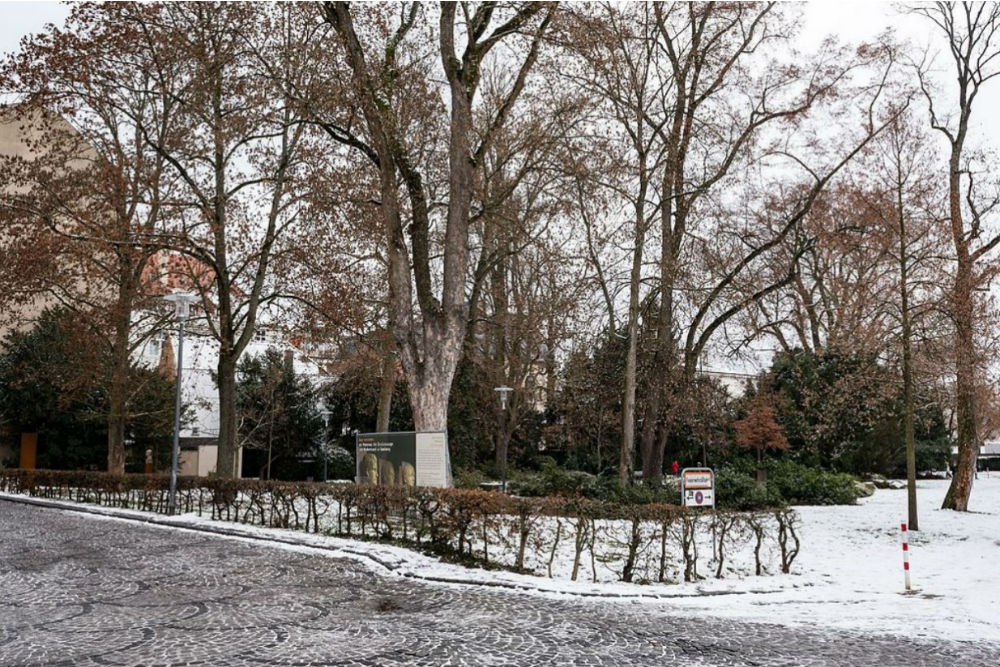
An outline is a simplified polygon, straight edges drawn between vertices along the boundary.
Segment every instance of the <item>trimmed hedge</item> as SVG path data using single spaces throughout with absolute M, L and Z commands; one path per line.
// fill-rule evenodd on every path
M 727 554 L 742 547 L 754 549 L 753 574 L 767 573 L 766 551 L 774 552 L 778 568 L 787 573 L 798 552 L 797 515 L 786 508 L 753 513 L 730 512 L 708 513 L 663 503 L 632 504 L 592 500 L 584 497 L 521 497 L 480 490 L 361 486 L 350 483 L 304 483 L 183 477 L 178 479 L 178 511 L 239 523 L 390 542 L 415 547 L 470 564 L 551 574 L 559 546 L 571 545 L 573 557 L 572 579 L 576 579 L 589 562 L 594 582 L 598 580 L 597 562 L 614 570 L 621 581 L 693 581 L 699 579 L 698 535 L 703 543 L 711 531 L 712 549 L 718 556 L 710 563 L 714 576 L 723 577 Z M 167 511 L 169 476 L 123 475 L 89 472 L 0 469 L 0 491 L 162 513 Z

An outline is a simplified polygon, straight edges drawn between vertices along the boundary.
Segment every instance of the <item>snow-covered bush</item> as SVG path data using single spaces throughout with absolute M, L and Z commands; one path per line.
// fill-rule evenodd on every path
M 354 455 L 348 450 L 339 446 L 331 446 L 327 452 L 327 478 L 337 480 L 353 480 L 356 474 Z

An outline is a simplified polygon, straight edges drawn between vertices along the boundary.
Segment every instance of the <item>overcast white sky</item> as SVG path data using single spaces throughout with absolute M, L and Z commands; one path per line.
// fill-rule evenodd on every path
M 801 3 L 805 5 L 804 39 L 818 43 L 825 35 L 834 33 L 847 40 L 857 40 L 871 37 L 891 25 L 899 25 L 911 22 L 898 15 L 891 2 L 853 1 L 816 1 Z M 4 19 L 0 24 L 0 51 L 7 52 L 16 48 L 21 37 L 40 28 L 47 22 L 61 22 L 68 12 L 68 7 L 64 3 L 43 1 L 31 2 L 4 2 L 0 3 Z M 912 27 L 908 26 L 907 34 L 913 32 Z M 918 28 L 916 32 L 926 32 Z
M 805 38 L 818 42 L 825 34 L 836 33 L 846 39 L 863 39 L 876 34 L 891 24 L 901 22 L 891 3 L 852 1 L 806 2 Z M 47 22 L 61 22 L 68 12 L 68 6 L 57 2 L 38 1 L 34 2 L 1 2 L 4 17 L 0 25 L 0 51 L 8 52 L 16 48 L 21 37 L 40 28 Z
M 800 51 L 813 52 L 826 36 L 833 35 L 843 42 L 856 44 L 873 38 L 885 30 L 891 30 L 897 39 L 909 41 L 919 47 L 931 46 L 934 50 L 944 47 L 941 37 L 933 32 L 928 21 L 900 12 L 900 4 L 893 2 L 846 0 L 814 0 L 801 3 L 803 23 L 799 43 Z M 70 10 L 67 5 L 56 2 L 8 2 L 0 0 L 0 54 L 16 50 L 21 37 L 39 30 L 48 22 L 61 23 Z M 978 99 L 973 126 L 973 141 L 991 148 L 1000 148 L 1000 123 L 993 122 L 1000 107 L 1000 80 L 992 86 L 988 86 Z
M 799 3 L 803 10 L 803 24 L 800 39 L 800 50 L 810 51 L 828 35 L 834 35 L 844 42 L 857 43 L 870 39 L 888 28 L 899 38 L 908 40 L 919 46 L 940 45 L 941 41 L 933 34 L 928 21 L 900 13 L 900 3 L 869 0 L 813 0 Z M 23 36 L 39 30 L 48 22 L 61 23 L 70 10 L 65 3 L 41 1 L 31 2 L 11 2 L 0 0 L 0 12 L 4 18 L 0 22 L 0 54 L 15 50 Z M 973 139 L 985 140 L 992 147 L 1000 147 L 1000 124 L 990 122 L 1000 108 L 1000 84 L 986 89 L 979 101 L 973 130 L 981 135 Z

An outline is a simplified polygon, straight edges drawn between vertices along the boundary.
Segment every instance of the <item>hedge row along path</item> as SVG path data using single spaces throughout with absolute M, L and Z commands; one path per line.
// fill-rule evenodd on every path
M 788 508 L 761 512 L 710 512 L 664 504 L 626 505 L 574 497 L 522 498 L 486 491 L 189 478 L 180 483 L 178 505 L 181 511 L 216 520 L 382 542 L 412 547 L 463 564 L 578 581 L 656 583 L 696 582 L 707 577 L 750 576 L 790 572 L 801 545 L 797 531 L 798 515 Z M 141 475 L 114 476 L 103 473 L 0 470 L 0 491 L 111 507 L 162 513 L 166 511 L 167 478 Z

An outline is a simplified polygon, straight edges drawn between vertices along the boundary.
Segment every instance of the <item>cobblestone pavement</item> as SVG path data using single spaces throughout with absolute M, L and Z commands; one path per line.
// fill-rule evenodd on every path
M 672 614 L 669 604 L 639 604 L 597 600 L 549 599 L 476 587 L 446 587 L 379 575 L 353 561 L 202 534 L 97 518 L 76 513 L 0 501 L 0 666 L 46 665 L 514 665 L 783 665 L 890 666 L 953 665 L 995 667 L 1000 663 L 1000 647 L 957 643 L 922 644 L 903 639 L 817 631 L 715 619 L 689 619 Z

